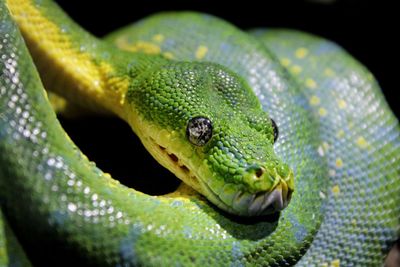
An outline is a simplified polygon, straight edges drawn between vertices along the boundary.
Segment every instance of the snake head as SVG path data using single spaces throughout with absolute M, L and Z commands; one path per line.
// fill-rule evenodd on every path
M 260 102 L 245 81 L 227 69 L 217 64 L 205 63 L 190 63 L 176 62 L 147 72 L 134 80 L 127 94 L 129 121 L 134 130 L 148 150 L 158 162 L 168 169 L 184 182 L 206 197 L 210 201 L 223 210 L 236 215 L 247 216 L 264 215 L 280 211 L 288 205 L 294 188 L 294 172 L 274 153 L 274 146 L 278 133 L 276 124 L 261 107 Z

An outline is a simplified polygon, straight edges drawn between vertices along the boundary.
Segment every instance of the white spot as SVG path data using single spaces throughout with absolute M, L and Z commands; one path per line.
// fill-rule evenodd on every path
M 318 153 L 322 158 L 324 155 L 324 151 L 322 146 L 319 146 L 318 149 Z
M 49 166 L 53 166 L 55 163 L 55 159 L 54 158 L 50 158 L 47 160 L 47 163 Z
M 112 206 L 107 209 L 107 213 L 109 214 L 113 213 L 114 209 Z
M 89 187 L 85 187 L 83 191 L 85 195 L 86 194 L 89 194 L 90 190 L 90 188 Z
M 63 164 L 61 161 L 57 161 L 55 165 L 55 167 L 59 169 L 62 168 Z
M 91 210 L 85 210 L 84 212 L 84 216 L 89 217 L 93 216 L 92 215 L 92 214 Z
M 77 210 L 77 206 L 73 203 L 69 203 L 68 205 L 68 209 L 72 212 L 75 212 Z
M 47 172 L 44 177 L 46 180 L 51 180 L 52 178 L 52 173 L 48 172 Z
M 24 137 L 28 138 L 29 136 L 30 138 L 31 132 L 29 130 L 25 129 L 23 132 Z

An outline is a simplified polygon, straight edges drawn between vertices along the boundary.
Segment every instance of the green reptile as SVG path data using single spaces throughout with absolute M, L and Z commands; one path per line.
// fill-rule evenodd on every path
M 68 262 L 97 266 L 291 266 L 379 266 L 400 233 L 400 134 L 398 122 L 390 110 L 373 76 L 341 48 L 329 41 L 304 33 L 286 30 L 257 30 L 248 34 L 215 17 L 194 13 L 166 13 L 150 17 L 114 33 L 103 40 L 94 37 L 75 24 L 56 4 L 46 0 L 8 0 L 0 3 L 0 201 L 3 215 L 0 220 L 0 264 L 7 266 L 30 266 L 32 247 L 47 246 L 56 254 L 47 265 L 59 265 Z M 61 127 L 42 87 L 61 96 L 74 105 L 93 112 L 114 114 L 127 122 L 154 158 L 184 182 L 175 192 L 161 196 L 150 196 L 122 185 L 100 170 L 81 153 Z M 136 170 L 133 159 L 132 174 Z

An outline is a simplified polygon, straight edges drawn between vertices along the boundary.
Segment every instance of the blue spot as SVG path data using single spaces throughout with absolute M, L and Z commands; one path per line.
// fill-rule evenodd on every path
M 243 253 L 239 242 L 235 241 L 232 244 L 231 254 L 233 262 L 234 261 L 236 261 L 242 258 L 243 258 Z M 242 264 L 240 263 L 232 263 L 231 267 L 232 266 L 242 266 Z
M 220 50 L 224 52 L 226 52 L 232 50 L 232 45 L 226 42 L 224 42 L 220 44 Z
M 140 237 L 140 236 L 144 231 L 143 226 L 140 224 L 134 224 L 130 230 L 127 236 L 123 239 L 122 240 L 120 245 L 119 250 L 120 255 L 123 260 L 123 262 L 126 262 L 132 264 L 136 266 L 138 264 L 138 260 L 135 248 L 137 242 Z
M 192 233 L 193 231 L 192 227 L 185 225 L 183 229 L 183 233 L 186 238 L 190 238 L 192 237 Z
M 321 42 L 315 50 L 315 55 L 317 56 L 321 55 L 325 55 L 328 53 L 334 53 L 338 52 L 338 48 L 336 44 L 329 42 Z
M 6 21 L 2 20 L 0 27 L 0 33 L 4 34 L 8 33 L 9 34 L 15 32 L 14 25 L 11 21 Z M 7 48 L 7 46 L 3 46 L 6 48 Z
M 165 47 L 174 47 L 176 43 L 176 41 L 174 39 L 170 38 L 169 38 L 165 40 L 164 43 Z
M 183 205 L 182 201 L 178 200 L 174 200 L 170 205 L 174 207 L 178 207 Z
M 68 214 L 62 211 L 54 211 L 50 216 L 48 220 L 49 224 L 53 227 L 57 228 L 59 227 L 63 227 L 68 218 Z
M 71 32 L 71 30 L 70 25 L 66 24 L 61 24 L 60 26 L 61 32 L 67 34 Z
M 295 237 L 298 242 L 302 242 L 307 236 L 308 234 L 308 230 L 303 225 L 299 223 L 298 219 L 293 215 L 288 215 L 287 218 L 291 223 L 293 225 L 293 229 L 295 229 L 296 230 L 294 234 Z

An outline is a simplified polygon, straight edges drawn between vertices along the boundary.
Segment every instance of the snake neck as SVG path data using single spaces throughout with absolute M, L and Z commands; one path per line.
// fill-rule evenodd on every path
M 54 3 L 47 1 L 9 0 L 6 3 L 19 27 L 23 35 L 46 89 L 54 92 L 68 99 L 74 99 L 75 103 L 87 109 L 97 112 L 110 112 L 126 120 L 127 116 L 125 105 L 125 95 L 132 81 L 140 74 L 151 68 L 164 64 L 168 61 L 160 56 L 141 53 L 130 53 L 118 50 L 111 45 L 93 36 L 78 26 Z

